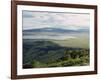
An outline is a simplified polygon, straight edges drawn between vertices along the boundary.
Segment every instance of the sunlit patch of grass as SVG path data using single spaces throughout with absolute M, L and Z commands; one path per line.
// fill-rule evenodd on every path
M 86 37 L 80 37 L 78 38 L 73 38 L 62 40 L 50 40 L 53 42 L 59 44 L 59 45 L 64 47 L 68 47 L 81 48 L 89 48 L 89 39 Z

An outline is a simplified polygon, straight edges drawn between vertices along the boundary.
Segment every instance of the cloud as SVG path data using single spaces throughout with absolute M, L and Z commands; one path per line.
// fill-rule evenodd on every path
M 84 14 L 80 13 L 82 14 L 78 13 L 66 13 L 68 12 L 64 13 L 50 12 L 43 12 L 29 11 L 23 11 L 23 29 L 32 29 L 37 28 L 52 27 L 60 28 L 69 29 L 74 29 L 85 28 L 89 28 L 90 24 L 90 15 L 88 14 Z

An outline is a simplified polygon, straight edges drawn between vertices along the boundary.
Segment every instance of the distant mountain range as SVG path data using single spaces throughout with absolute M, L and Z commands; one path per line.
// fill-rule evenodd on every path
M 66 33 L 75 32 L 89 32 L 89 30 L 87 29 L 79 29 L 75 30 L 67 29 L 55 28 L 40 28 L 38 29 L 33 29 L 23 30 L 23 32 L 60 32 L 58 33 L 62 32 L 60 33 L 65 33 L 68 32 Z

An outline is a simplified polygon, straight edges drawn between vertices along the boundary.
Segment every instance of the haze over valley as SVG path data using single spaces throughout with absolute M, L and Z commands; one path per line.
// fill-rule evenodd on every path
M 85 14 L 80 13 L 60 12 L 50 12 L 28 11 L 23 11 L 23 49 L 23 67 L 24 69 L 31 68 L 39 68 L 60 67 L 77 66 L 88 66 L 89 64 L 89 57 L 90 59 L 89 52 L 90 52 L 89 35 L 90 31 L 89 30 L 90 25 L 89 24 L 90 19 L 89 16 L 91 16 L 87 13 Z

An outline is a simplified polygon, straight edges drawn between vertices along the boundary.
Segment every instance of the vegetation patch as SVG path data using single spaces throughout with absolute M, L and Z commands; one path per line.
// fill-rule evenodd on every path
M 31 40 L 27 40 L 23 42 L 23 68 L 27 69 L 28 68 L 38 68 L 53 67 L 60 67 L 75 66 L 82 66 L 89 65 L 89 49 L 87 48 L 88 49 L 84 48 L 80 48 L 66 47 L 61 46 L 58 44 L 51 41 L 41 40 L 35 40 L 29 41 Z

